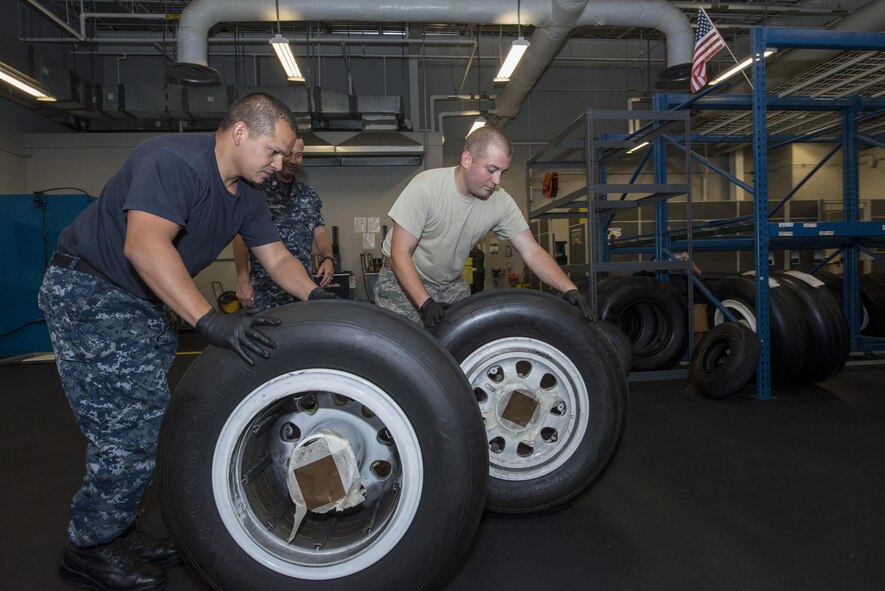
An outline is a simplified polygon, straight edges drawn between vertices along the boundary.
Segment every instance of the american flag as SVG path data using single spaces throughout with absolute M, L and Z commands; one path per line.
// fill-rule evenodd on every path
M 691 91 L 695 93 L 702 89 L 707 83 L 706 63 L 718 52 L 725 47 L 725 42 L 702 7 L 698 13 L 694 52 L 692 63 L 692 74 L 690 84 Z

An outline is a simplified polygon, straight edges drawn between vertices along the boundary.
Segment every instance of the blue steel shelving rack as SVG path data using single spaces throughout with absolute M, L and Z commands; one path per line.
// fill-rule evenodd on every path
M 799 29 L 759 28 L 752 29 L 752 71 L 753 93 L 748 96 L 709 96 L 715 89 L 711 87 L 695 95 L 658 95 L 655 99 L 655 109 L 689 110 L 694 109 L 752 109 L 752 136 L 692 136 L 692 143 L 752 142 L 755 178 L 752 186 L 743 183 L 693 152 L 691 158 L 724 176 L 731 182 L 754 194 L 753 238 L 695 238 L 693 249 L 698 250 L 753 249 L 755 257 L 757 335 L 760 341 L 761 353 L 757 374 L 757 397 L 764 400 L 771 399 L 770 374 L 770 317 L 768 256 L 770 248 L 833 247 L 841 248 L 844 263 L 843 298 L 853 346 L 857 350 L 868 350 L 877 346 L 875 340 L 859 336 L 859 251 L 882 260 L 867 247 L 872 244 L 885 244 L 885 224 L 859 221 L 859 192 L 858 155 L 860 143 L 885 148 L 885 138 L 864 136 L 858 133 L 858 121 L 885 113 L 885 100 L 858 97 L 838 99 L 768 96 L 766 90 L 764 51 L 769 48 L 807 48 L 861 50 L 885 50 L 885 33 L 853 33 Z M 811 224 L 769 224 L 768 177 L 768 149 L 796 141 L 834 142 L 838 139 L 826 135 L 834 131 L 841 131 L 842 141 L 774 208 L 779 210 L 840 146 L 843 150 L 843 222 L 823 222 Z M 769 137 L 767 126 L 768 110 L 827 110 L 840 112 L 842 117 L 840 129 L 824 129 L 804 136 L 790 137 Z M 660 243 L 662 234 L 674 234 L 667 229 L 666 218 L 656 219 L 655 244 Z M 650 247 L 621 247 L 613 250 L 620 253 L 650 252 Z M 670 238 L 671 249 L 683 247 L 682 241 Z M 722 221 L 721 225 L 747 221 L 748 217 Z M 678 147 L 680 142 L 661 138 Z

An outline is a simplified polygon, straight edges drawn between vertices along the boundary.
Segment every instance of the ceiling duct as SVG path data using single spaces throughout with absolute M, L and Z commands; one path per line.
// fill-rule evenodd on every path
M 521 0 L 518 20 L 514 0 L 487 0 L 472 2 L 461 0 L 402 0 L 396 5 L 349 0 L 284 0 L 279 3 L 279 19 L 285 21 L 337 21 L 437 23 L 509 25 L 532 25 L 536 28 L 531 39 L 531 45 L 518 69 L 498 98 L 496 116 L 502 120 L 515 117 L 522 103 L 571 31 L 580 26 L 626 26 L 658 29 L 667 36 L 667 65 L 672 77 L 677 77 L 689 66 L 692 56 L 694 35 L 687 18 L 678 8 L 663 0 L 609 0 L 589 3 L 585 0 Z M 177 34 L 178 62 L 170 66 L 170 74 L 185 82 L 196 83 L 213 83 L 219 81 L 218 73 L 208 66 L 208 36 L 210 28 L 221 22 L 261 22 L 277 20 L 276 0 L 194 0 L 183 11 Z
M 365 131 L 341 142 L 335 146 L 335 153 L 338 165 L 345 166 L 417 166 L 421 164 L 424 154 L 424 146 L 418 142 L 401 133 L 386 131 Z
M 317 156 L 334 154 L 336 146 L 311 131 L 301 131 L 300 135 L 305 145 L 304 154 L 308 156 Z
M 404 133 L 392 131 L 366 131 L 353 134 L 342 132 L 306 132 L 302 134 L 305 145 L 305 166 L 419 166 L 422 162 L 425 152 L 425 147 L 421 141 L 423 133 Z

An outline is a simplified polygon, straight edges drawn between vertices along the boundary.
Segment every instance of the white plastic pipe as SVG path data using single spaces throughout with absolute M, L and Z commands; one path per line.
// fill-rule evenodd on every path
M 690 63 L 693 49 L 693 33 L 687 17 L 677 8 L 663 0 L 608 0 L 597 2 L 582 0 L 521 0 L 518 24 L 517 19 L 517 3 L 513 0 L 403 0 L 394 3 L 353 0 L 282 0 L 279 4 L 279 20 L 284 21 L 338 21 L 532 25 L 536 28 L 531 40 L 532 44 L 498 101 L 498 118 L 514 118 L 523 101 L 573 29 L 582 26 L 627 26 L 660 30 L 667 36 L 667 64 L 671 66 Z M 275 0 L 193 0 L 183 12 L 177 33 L 178 62 L 208 67 L 208 33 L 211 27 L 220 22 L 276 22 L 277 13 Z

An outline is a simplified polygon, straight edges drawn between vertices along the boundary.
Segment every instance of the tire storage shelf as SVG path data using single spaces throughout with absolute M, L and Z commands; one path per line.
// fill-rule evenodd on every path
M 628 378 L 632 381 L 687 378 L 687 370 L 678 366 L 685 353 L 691 354 L 692 314 L 692 289 L 684 300 L 673 290 L 673 299 L 652 304 L 641 314 L 619 308 L 614 312 L 601 302 L 602 283 L 621 280 L 606 278 L 610 273 L 629 275 L 654 273 L 659 281 L 667 282 L 671 273 L 690 275 L 693 268 L 690 230 L 681 244 L 679 256 L 674 256 L 668 226 L 668 201 L 678 197 L 691 227 L 690 146 L 690 115 L 688 111 L 657 109 L 642 111 L 588 109 L 527 161 L 526 168 L 529 217 L 541 235 L 554 219 L 569 219 L 569 264 L 562 264 L 563 269 L 579 282 L 587 275 L 587 289 L 592 308 L 599 318 L 611 319 L 606 313 L 624 313 L 637 319 L 621 321 L 636 328 L 632 335 L 629 325 L 625 330 L 633 342 L 633 366 Z M 653 244 L 644 260 L 633 255 L 631 260 L 612 260 L 608 237 L 612 224 L 623 217 L 638 216 L 641 207 L 653 209 Z M 641 363 L 643 344 L 636 339 L 655 342 L 664 339 L 669 342 L 663 347 L 675 353 L 675 358 L 663 351 L 665 359 L 662 366 Z M 648 319 L 671 320 L 671 326 L 661 330 L 665 335 L 648 336 L 639 315 Z M 679 182 L 668 181 L 668 156 L 671 169 L 680 160 Z M 664 138 L 675 138 L 684 144 L 680 153 L 669 147 Z M 620 292 L 649 290 L 645 285 L 622 287 Z M 677 321 L 670 316 L 673 300 L 678 302 Z M 629 176 L 622 181 L 614 182 L 616 175 Z M 644 299 L 641 293 L 624 296 Z M 560 182 L 567 193 L 559 196 Z M 642 172 L 651 159 L 651 171 Z M 635 166 L 632 174 L 622 172 Z
M 695 145 L 741 144 L 752 146 L 753 164 L 752 182 L 746 182 L 689 149 L 689 157 L 752 197 L 752 213 L 728 219 L 710 220 L 670 232 L 671 246 L 674 252 L 690 246 L 694 252 L 750 250 L 753 254 L 755 294 L 750 294 L 754 327 L 761 346 L 756 375 L 756 397 L 763 400 L 771 399 L 772 375 L 784 369 L 771 366 L 777 349 L 773 332 L 772 287 L 783 279 L 769 269 L 776 250 L 793 252 L 835 250 L 828 257 L 814 255 L 813 263 L 794 265 L 789 256 L 783 257 L 784 267 L 802 269 L 827 284 L 842 306 L 851 350 L 865 352 L 885 349 L 885 340 L 862 334 L 868 305 L 863 292 L 879 280 L 875 277 L 861 277 L 861 253 L 882 265 L 885 260 L 872 249 L 885 244 L 885 223 L 861 219 L 859 158 L 860 146 L 885 148 L 882 120 L 885 99 L 870 84 L 874 77 L 857 76 L 844 86 L 853 92 L 815 87 L 837 79 L 843 69 L 846 77 L 851 66 L 885 49 L 885 34 L 877 33 L 755 27 L 751 33 L 752 75 L 752 95 L 713 95 L 723 85 L 708 87 L 695 95 L 660 94 L 655 101 L 656 108 L 693 113 L 703 123 L 696 125 L 690 141 Z M 837 221 L 819 211 L 820 218 L 798 222 L 788 214 L 792 198 L 840 150 L 842 159 L 842 221 Z M 833 148 L 776 203 L 769 204 L 769 152 L 796 143 L 832 144 Z M 828 62 L 774 89 L 766 88 L 766 61 L 762 56 L 772 49 L 826 49 L 845 50 L 834 63 Z M 644 252 L 650 248 L 639 240 L 618 241 L 616 252 Z M 842 279 L 820 271 L 823 266 L 840 255 L 843 268 Z M 678 137 L 667 137 L 663 140 L 676 147 L 688 144 Z M 696 286 L 718 306 L 720 302 L 695 281 Z M 724 117 L 710 118 L 713 111 L 727 112 Z

